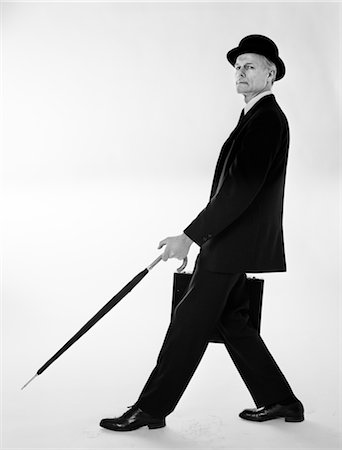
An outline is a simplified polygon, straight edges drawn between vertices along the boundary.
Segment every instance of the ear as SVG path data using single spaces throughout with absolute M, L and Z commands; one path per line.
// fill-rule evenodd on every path
M 275 72 L 274 70 L 270 70 L 267 77 L 270 78 L 271 78 L 271 84 L 272 82 L 272 85 L 275 80 Z

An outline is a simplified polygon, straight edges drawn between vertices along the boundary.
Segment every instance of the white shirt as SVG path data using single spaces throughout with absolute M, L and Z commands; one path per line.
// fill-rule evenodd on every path
M 254 97 L 245 105 L 244 110 L 244 114 L 246 114 L 259 100 L 265 96 L 272 94 L 273 94 L 272 91 L 268 90 L 270 91 L 265 91 L 259 94 Z

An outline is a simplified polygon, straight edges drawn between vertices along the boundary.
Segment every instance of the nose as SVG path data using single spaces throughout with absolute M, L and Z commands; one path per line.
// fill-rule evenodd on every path
M 244 69 L 242 68 L 237 68 L 236 71 L 236 77 L 237 79 L 242 78 L 244 78 L 246 74 L 245 73 Z

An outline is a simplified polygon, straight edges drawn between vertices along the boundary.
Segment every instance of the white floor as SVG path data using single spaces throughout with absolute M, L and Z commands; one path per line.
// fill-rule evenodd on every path
M 134 402 L 154 365 L 169 319 L 173 271 L 179 266 L 179 261 L 162 262 L 110 313 L 23 391 L 21 387 L 80 327 L 130 279 L 158 256 L 157 243 L 166 235 L 177 232 L 193 213 L 187 204 L 179 205 L 178 218 L 168 219 L 167 209 L 156 197 L 171 196 L 169 186 L 161 184 L 157 194 L 145 196 L 128 218 L 123 203 L 134 201 L 127 191 L 123 200 L 117 185 L 66 187 L 39 189 L 9 189 L 7 193 L 2 306 L 2 449 L 111 449 L 126 448 L 281 449 L 341 449 L 339 372 L 338 305 L 336 267 L 326 265 L 321 256 L 315 260 L 315 248 L 310 248 L 301 235 L 291 234 L 291 223 L 288 227 L 289 271 L 285 274 L 266 274 L 262 326 L 262 335 L 297 395 L 304 402 L 306 421 L 293 424 L 278 420 L 260 424 L 244 421 L 237 416 L 243 408 L 255 406 L 223 346 L 212 343 L 175 411 L 167 419 L 167 427 L 159 430 L 142 429 L 122 434 L 100 429 L 100 418 L 120 415 Z M 138 247 L 134 213 L 139 221 L 139 230 L 145 237 Z M 333 235 L 326 248 L 326 255 L 333 251 Z M 172 194 L 179 199 L 185 186 L 179 186 L 180 192 Z M 142 188 L 145 192 L 153 188 L 147 184 Z M 312 265 L 307 268 L 307 258 L 311 258 Z M 155 215 L 157 204 L 162 205 Z M 306 213 L 314 214 L 314 208 Z
M 68 357 L 36 379 L 23 391 L 18 390 L 22 379 L 22 373 L 16 373 L 6 385 L 4 408 L 3 448 L 65 449 L 70 448 L 109 448 L 178 448 L 194 448 L 213 449 L 220 448 L 259 449 L 272 448 L 293 449 L 297 448 L 324 449 L 341 448 L 338 439 L 338 420 L 335 400 L 326 397 L 324 391 L 313 391 L 308 379 L 307 387 L 303 384 L 298 390 L 306 408 L 306 422 L 293 424 L 280 420 L 264 423 L 253 423 L 241 420 L 237 415 L 242 408 L 252 406 L 249 397 L 222 347 L 212 343 L 191 383 L 174 413 L 167 418 L 167 427 L 159 430 L 142 429 L 127 433 L 115 433 L 98 427 L 99 419 L 120 414 L 133 402 L 141 384 L 146 379 L 137 368 L 135 372 L 125 369 L 124 363 L 116 370 L 112 364 L 112 371 L 97 358 L 95 362 L 102 374 L 94 368 L 93 347 L 88 350 L 90 361 L 80 361 L 70 368 Z M 288 366 L 287 370 L 295 378 L 295 371 Z M 131 350 L 128 360 L 136 354 Z M 119 349 L 113 349 L 114 355 Z

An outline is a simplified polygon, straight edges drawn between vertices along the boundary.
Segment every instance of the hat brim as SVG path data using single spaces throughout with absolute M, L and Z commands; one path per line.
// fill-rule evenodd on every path
M 278 55 L 276 58 L 273 56 L 268 55 L 264 53 L 260 53 L 260 49 L 256 49 L 252 47 L 248 48 L 241 49 L 241 47 L 236 47 L 228 52 L 227 55 L 227 59 L 234 67 L 237 57 L 241 55 L 241 54 L 250 53 L 260 54 L 264 56 L 274 63 L 276 65 L 277 71 L 275 81 L 277 81 L 283 78 L 286 72 L 285 65 L 281 58 Z

